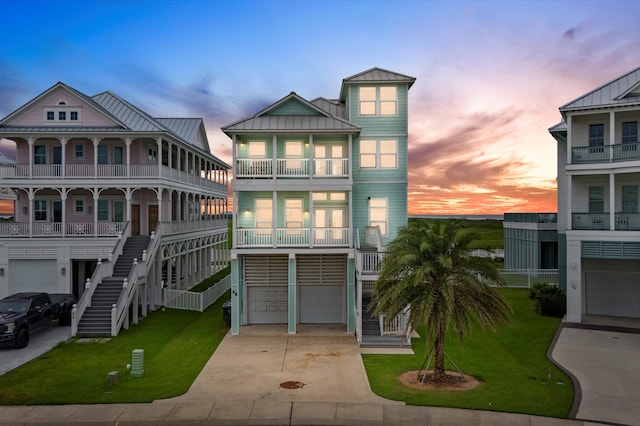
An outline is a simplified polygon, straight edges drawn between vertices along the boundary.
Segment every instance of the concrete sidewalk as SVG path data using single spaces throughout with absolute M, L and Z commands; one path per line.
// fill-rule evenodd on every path
M 227 335 L 192 386 L 185 395 L 148 404 L 114 404 L 0 407 L 0 423 L 16 425 L 47 424 L 111 424 L 250 425 L 481 425 L 563 426 L 592 424 L 587 422 L 539 417 L 527 415 L 434 407 L 407 406 L 402 402 L 386 400 L 375 395 L 370 388 L 358 346 L 353 336 L 346 333 L 343 326 L 301 326 L 296 335 L 288 335 L 284 326 L 244 326 L 238 336 Z M 286 382 L 301 383 L 301 388 L 285 389 L 280 385 Z

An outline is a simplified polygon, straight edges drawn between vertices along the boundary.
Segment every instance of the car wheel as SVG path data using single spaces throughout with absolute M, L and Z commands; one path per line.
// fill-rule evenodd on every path
M 30 337 L 27 329 L 23 328 L 24 329 L 19 330 L 18 334 L 14 343 L 14 347 L 18 349 L 24 348 L 28 345 Z

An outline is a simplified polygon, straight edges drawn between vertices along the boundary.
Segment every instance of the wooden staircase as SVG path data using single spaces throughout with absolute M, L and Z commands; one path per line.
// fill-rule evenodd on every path
M 360 347 L 391 348 L 407 347 L 411 348 L 410 342 L 407 342 L 406 336 L 402 335 L 388 335 L 382 336 L 378 317 L 373 316 L 373 310 L 368 307 L 371 301 L 371 294 L 362 294 L 362 335 Z
M 130 236 L 124 245 L 122 254 L 118 257 L 114 266 L 112 276 L 104 278 L 95 288 L 91 301 L 91 306 L 88 306 L 78 324 L 78 335 L 91 336 L 111 336 L 111 312 L 113 304 L 117 303 L 123 289 L 123 280 L 128 277 L 133 265 L 134 259 L 141 260 L 143 251 L 147 248 L 150 240 L 150 236 Z

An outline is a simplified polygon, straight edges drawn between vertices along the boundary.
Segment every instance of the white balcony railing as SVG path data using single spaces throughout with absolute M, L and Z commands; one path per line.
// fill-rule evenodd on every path
M 208 179 L 200 175 L 203 171 L 192 172 L 182 171 L 166 166 L 159 166 L 155 164 L 134 164 L 129 166 L 121 164 L 101 164 L 97 165 L 91 164 L 66 164 L 63 171 L 62 164 L 1 164 L 0 169 L 0 179 L 25 179 L 36 178 L 75 179 L 96 179 L 111 178 L 146 179 L 162 177 L 183 183 L 187 183 L 206 188 L 218 190 L 226 193 L 227 187 L 225 183 Z
M 289 177 L 296 177 L 301 178 L 311 176 L 320 178 L 341 177 L 348 177 L 348 158 L 313 159 L 313 170 L 309 169 L 310 160 L 306 158 L 292 159 L 275 159 L 275 171 L 276 177 L 286 178 Z M 254 159 L 238 159 L 236 173 L 237 177 L 242 178 L 268 178 L 273 177 L 274 171 L 274 159 Z
M 349 247 L 351 243 L 351 234 L 349 228 L 277 228 L 275 231 L 276 239 L 273 238 L 274 232 L 273 228 L 240 228 L 236 230 L 235 245 L 239 248 L 280 247 Z

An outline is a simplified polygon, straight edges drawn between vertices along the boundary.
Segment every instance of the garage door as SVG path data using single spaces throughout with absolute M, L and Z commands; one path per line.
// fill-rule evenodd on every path
M 43 260 L 9 260 L 9 294 L 20 292 L 41 292 L 58 293 L 56 276 L 58 276 L 57 271 L 57 261 L 54 259 L 47 259 Z
M 346 255 L 326 255 L 300 255 L 296 257 L 296 274 L 299 292 L 299 323 L 345 323 L 345 309 Z
M 585 308 L 586 314 L 636 318 L 640 318 L 640 273 L 636 272 L 629 272 L 613 271 L 603 272 L 601 271 L 593 272 L 585 271 L 585 296 L 586 304 Z
M 249 324 L 272 324 L 288 322 L 288 255 L 282 256 L 245 256 L 244 267 L 245 281 L 247 288 L 247 320 Z

